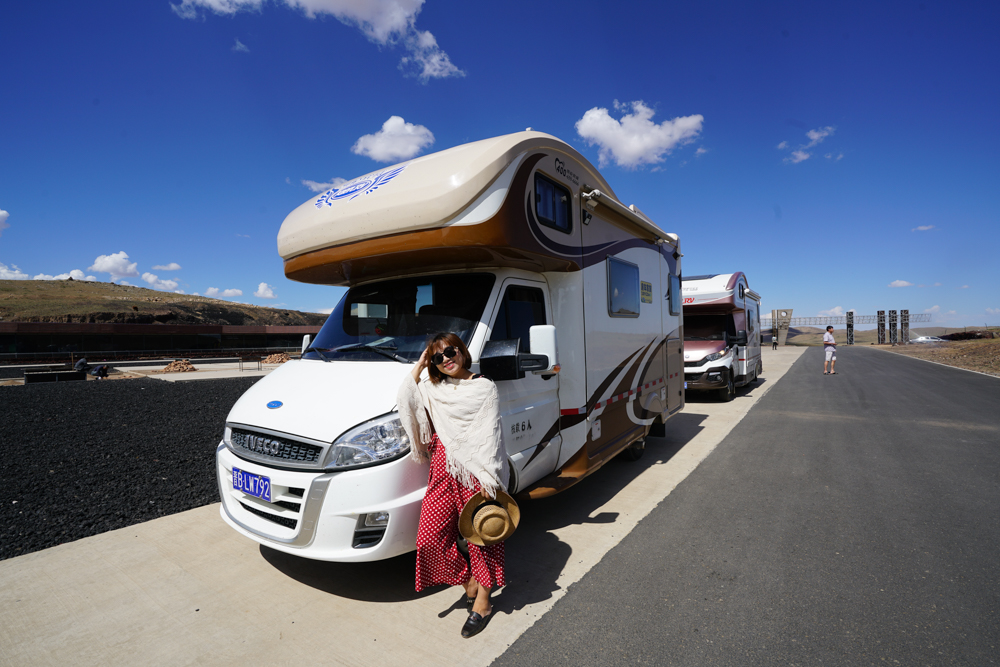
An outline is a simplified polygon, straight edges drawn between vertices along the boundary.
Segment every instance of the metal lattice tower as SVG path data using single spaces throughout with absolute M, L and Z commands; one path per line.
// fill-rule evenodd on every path
M 877 327 L 878 345 L 884 345 L 886 341 L 885 314 L 885 310 L 879 310 L 877 313 Z

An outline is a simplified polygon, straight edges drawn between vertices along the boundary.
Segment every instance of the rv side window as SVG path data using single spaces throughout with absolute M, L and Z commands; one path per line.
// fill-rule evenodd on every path
M 536 214 L 541 224 L 568 233 L 571 229 L 571 211 L 570 204 L 571 196 L 568 190 L 542 175 L 535 173 L 535 202 Z
M 635 265 L 609 256 L 607 260 L 608 280 L 608 305 L 610 317 L 638 317 L 640 306 L 639 268 Z
M 682 298 L 681 280 L 679 276 L 675 275 L 669 275 L 669 311 L 672 316 L 680 315 L 682 310 Z
M 541 289 L 515 285 L 507 287 L 493 327 L 490 340 L 505 340 L 521 338 L 521 352 L 530 353 L 529 330 L 531 326 L 546 324 L 546 320 L 544 304 L 544 296 Z

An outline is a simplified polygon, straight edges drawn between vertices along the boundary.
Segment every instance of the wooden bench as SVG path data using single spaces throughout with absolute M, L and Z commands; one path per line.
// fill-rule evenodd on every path
M 244 364 L 256 364 L 258 370 L 262 370 L 262 363 L 263 357 L 258 353 L 241 353 L 239 356 L 240 371 L 244 371 Z

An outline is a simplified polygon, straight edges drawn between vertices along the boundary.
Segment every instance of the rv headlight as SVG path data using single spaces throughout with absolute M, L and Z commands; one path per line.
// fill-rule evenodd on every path
M 409 451 L 409 439 L 400 421 L 397 413 L 389 413 L 351 429 L 335 441 L 329 451 L 324 467 L 329 469 L 368 464 L 394 458 Z
M 728 355 L 729 351 L 728 349 L 723 351 L 710 354 L 705 357 L 703 361 L 706 362 L 710 362 L 718 360 L 723 358 Z

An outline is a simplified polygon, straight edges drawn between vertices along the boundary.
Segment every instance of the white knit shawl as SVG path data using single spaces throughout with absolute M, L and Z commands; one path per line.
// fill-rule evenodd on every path
M 466 487 L 471 487 L 473 478 L 477 479 L 485 492 L 491 497 L 495 497 L 497 487 L 506 490 L 509 477 L 503 443 L 498 394 L 495 384 L 487 378 L 459 380 L 448 377 L 436 384 L 423 377 L 418 385 L 408 372 L 400 387 L 397 396 L 399 416 L 411 443 L 411 456 L 417 463 L 428 459 L 427 449 L 435 431 L 445 448 L 448 472 Z

